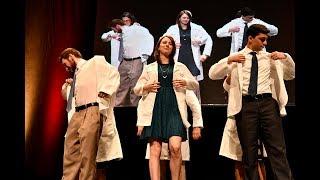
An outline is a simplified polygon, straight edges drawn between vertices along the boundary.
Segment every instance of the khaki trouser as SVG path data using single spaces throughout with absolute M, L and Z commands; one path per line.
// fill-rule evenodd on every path
M 63 180 L 94 180 L 96 172 L 96 158 L 99 140 L 101 131 L 102 123 L 100 116 L 99 110 L 98 106 L 92 106 L 88 108 L 74 113 L 68 126 L 66 135 L 64 148 L 63 169 Z
M 120 74 L 120 85 L 116 95 L 116 101 L 115 106 L 137 106 L 140 99 L 140 96 L 135 95 L 133 91 L 133 89 L 135 86 L 142 72 L 143 68 L 143 64 L 140 59 L 136 59 L 136 60 L 129 61 L 123 60 L 119 66 L 118 70 Z

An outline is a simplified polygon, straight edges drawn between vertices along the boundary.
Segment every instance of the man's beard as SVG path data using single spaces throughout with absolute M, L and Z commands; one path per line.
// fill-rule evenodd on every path
M 76 66 L 74 65 L 75 66 L 68 67 L 68 71 L 72 76 L 75 72 Z
M 68 71 L 70 78 L 74 77 L 75 71 L 75 69 L 71 67 L 67 69 L 69 70 Z

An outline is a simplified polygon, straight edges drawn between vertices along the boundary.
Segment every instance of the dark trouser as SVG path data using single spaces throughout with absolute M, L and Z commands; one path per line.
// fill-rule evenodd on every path
M 270 160 L 271 165 L 275 179 L 280 180 L 291 180 L 293 179 L 289 165 L 286 155 L 286 149 L 282 126 L 282 121 L 279 114 L 279 110 L 277 102 L 271 97 L 267 97 L 260 99 L 254 99 L 242 98 L 242 108 L 240 112 L 236 115 L 236 124 L 241 146 L 243 151 L 243 160 L 245 171 L 245 180 L 257 180 L 259 179 L 257 167 L 258 153 L 258 138 L 260 133 L 262 142 L 264 143 L 268 157 Z
M 133 89 L 135 86 L 142 72 L 143 68 L 143 64 L 139 58 L 135 60 L 128 61 L 124 60 L 122 61 L 118 68 L 118 70 L 120 74 L 120 85 L 116 95 L 116 101 L 115 105 L 118 106 L 137 106 L 140 99 L 140 96 L 135 95 L 133 91 Z

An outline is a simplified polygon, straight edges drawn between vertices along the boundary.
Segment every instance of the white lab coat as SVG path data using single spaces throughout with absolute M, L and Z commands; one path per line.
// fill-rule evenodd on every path
M 200 40 L 201 44 L 199 45 L 191 44 L 193 56 L 195 63 L 197 67 L 200 71 L 200 75 L 199 75 L 195 78 L 199 81 L 203 80 L 204 76 L 203 75 L 203 66 L 201 61 L 200 60 L 200 56 L 203 54 L 209 56 L 211 55 L 212 48 L 213 44 L 212 39 L 202 26 L 196 24 L 191 22 L 190 24 L 191 28 L 191 41 L 196 40 Z M 176 43 L 180 43 L 180 37 L 179 28 L 177 24 L 169 27 L 167 31 L 164 35 L 169 35 L 173 37 Z M 176 49 L 176 53 L 174 57 L 175 60 L 178 60 L 179 54 L 179 49 Z M 200 48 L 202 45 L 206 45 L 205 46 L 203 50 L 203 52 L 201 55 Z
M 243 23 L 245 22 L 241 17 L 239 18 L 233 19 L 233 20 L 226 24 L 222 27 L 218 29 L 216 33 L 217 37 L 221 38 L 222 37 L 230 37 L 231 35 L 231 44 L 230 53 L 238 52 L 239 48 L 241 48 L 243 39 L 244 28 L 245 24 Z M 248 27 L 249 27 L 253 24 L 260 24 L 266 26 L 266 28 L 270 31 L 268 35 L 270 36 L 274 36 L 278 34 L 278 28 L 275 26 L 267 23 L 259 19 L 255 18 L 253 18 L 253 19 L 249 24 L 248 22 Z M 234 33 L 229 32 L 229 29 L 235 27 L 239 27 L 241 31 L 237 32 L 232 32 Z

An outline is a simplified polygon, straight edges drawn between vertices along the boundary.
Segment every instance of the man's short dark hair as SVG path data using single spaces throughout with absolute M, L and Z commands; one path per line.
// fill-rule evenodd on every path
M 264 25 L 258 24 L 254 24 L 252 25 L 248 28 L 248 29 L 246 33 L 247 33 L 247 37 L 252 36 L 253 38 L 257 36 L 257 35 L 261 33 L 264 34 L 268 35 L 269 31 L 270 32 Z
M 255 16 L 255 11 L 251 9 L 248 7 L 243 7 L 241 10 L 241 15 L 244 16 Z
M 130 19 L 131 21 L 131 25 L 136 22 L 137 22 L 136 18 L 135 17 L 132 13 L 128 12 L 124 12 L 121 17 L 121 18 L 126 17 Z
M 114 19 L 109 23 L 108 27 L 111 28 L 117 26 L 115 25 L 119 25 L 123 26 L 124 24 L 124 22 L 120 19 Z
M 59 57 L 59 62 L 62 62 L 62 59 L 67 59 L 69 56 L 71 54 L 78 58 L 82 58 L 82 57 L 81 53 L 77 50 L 73 48 L 66 48 L 66 49 L 62 51 Z

